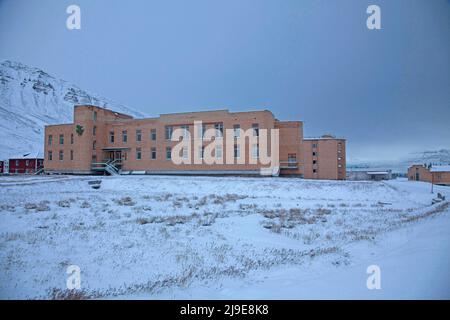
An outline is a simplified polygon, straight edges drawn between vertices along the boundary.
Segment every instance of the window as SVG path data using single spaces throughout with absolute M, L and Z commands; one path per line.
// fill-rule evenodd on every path
M 182 125 L 181 127 L 183 131 L 183 138 L 189 138 L 189 126 L 187 125 Z
M 151 129 L 151 139 L 152 141 L 156 141 L 156 129 Z
M 15 160 L 15 166 L 19 166 L 19 160 Z
M 253 134 L 253 136 L 258 137 L 259 135 L 259 125 L 257 124 L 252 124 Z
M 50 135 L 48 137 L 48 145 L 52 145 L 53 137 L 54 136 Z
M 70 141 L 71 139 L 71 144 L 75 143 L 74 142 L 74 136 L 72 132 L 71 136 Z
M 122 133 L 122 141 L 123 143 L 127 143 L 127 130 L 123 130 Z
M 97 127 L 95 126 L 93 126 L 93 131 L 92 132 L 94 137 L 96 134 Z
M 140 160 L 142 159 L 142 155 L 141 148 L 136 148 L 136 160 Z
M 214 125 L 215 129 L 215 137 L 223 137 L 223 123 L 217 123 Z
M 259 158 L 259 147 L 256 143 L 255 145 L 252 145 L 252 158 L 256 159 Z
M 64 151 L 60 150 L 59 153 L 59 160 L 62 161 L 64 160 Z
M 221 145 L 217 145 L 215 149 L 215 158 L 217 159 L 221 159 L 223 155 L 222 154 L 222 147 Z
M 167 160 L 171 160 L 171 149 L 170 147 L 166 147 L 166 158 Z
M 338 157 L 338 160 L 341 161 L 342 159 L 342 157 Z
M 313 143 L 312 146 L 312 148 L 317 148 L 317 143 Z
M 239 138 L 240 136 L 240 126 L 241 125 L 237 124 L 233 126 L 234 133 L 234 137 Z
M 59 144 L 62 145 L 64 144 L 64 136 L 65 135 L 61 134 L 59 136 Z
M 165 129 L 165 136 L 166 140 L 171 140 L 173 131 L 173 127 L 171 126 L 166 126 Z
M 240 145 L 234 145 L 234 158 L 240 158 Z
M 96 141 L 93 141 L 92 147 L 94 151 L 95 149 L 96 151 Z
M 312 156 L 317 156 L 317 152 L 312 152 Z
M 28 159 L 27 161 L 26 159 L 25 166 L 28 167 L 30 163 Z
M 70 152 L 70 160 L 74 160 L 74 152 L 72 149 Z
M 95 111 L 93 111 L 93 121 L 96 121 L 97 119 L 97 112 Z
M 317 169 L 313 169 L 313 173 L 317 173 Z
M 141 142 L 142 140 L 142 133 L 141 129 L 137 129 L 139 130 L 136 130 L 136 140 L 137 142 Z
M 204 157 L 204 146 L 199 146 L 198 151 L 198 155 L 200 159 L 203 159 Z
M 317 160 L 313 160 L 313 164 L 316 164 L 317 162 Z
M 182 150 L 182 155 L 183 159 L 188 159 L 188 147 L 186 146 L 184 146 Z
M 153 147 L 151 149 L 151 158 L 152 160 L 156 160 L 156 149 L 157 148 Z
M 115 141 L 114 136 L 114 131 L 111 131 L 109 135 L 109 137 L 110 143 L 114 143 L 114 139 Z
M 198 127 L 198 136 L 201 140 L 203 138 L 206 130 L 206 125 L 201 124 L 203 125 L 199 126 Z
M 294 164 L 292 163 L 296 164 L 297 163 L 297 159 L 296 154 L 288 154 L 288 164 Z
M 49 161 L 52 161 L 52 151 L 48 151 L 48 157 L 47 157 Z

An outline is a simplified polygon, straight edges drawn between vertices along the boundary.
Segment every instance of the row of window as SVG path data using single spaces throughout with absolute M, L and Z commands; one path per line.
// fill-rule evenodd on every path
M 20 160 L 15 160 L 14 164 L 16 167 L 20 166 Z M 30 160 L 25 160 L 25 165 L 26 167 L 30 166 L 31 163 Z M 42 166 L 43 164 L 43 160 L 38 160 L 38 166 Z
M 64 159 L 64 151 L 62 150 L 60 150 L 58 155 L 58 159 L 61 161 L 65 160 Z M 47 155 L 47 159 L 48 161 L 52 161 L 53 159 L 53 153 L 52 151 L 48 151 Z M 74 151 L 72 150 L 70 150 L 70 160 L 74 160 Z
M 216 146 L 215 151 L 215 157 L 220 160 L 223 156 L 222 146 Z M 252 148 L 252 158 L 259 158 L 259 146 L 255 144 Z M 157 150 L 155 146 L 150 149 L 150 159 L 155 160 L 157 159 Z M 234 157 L 239 159 L 241 154 L 240 149 L 240 145 L 234 145 Z M 142 148 L 136 148 L 136 160 L 142 160 Z M 205 147 L 200 145 L 198 152 L 199 158 L 203 159 Z M 171 147 L 166 147 L 166 159 L 171 161 Z M 188 150 L 186 146 L 182 150 L 182 157 L 186 159 L 188 158 Z M 58 159 L 63 162 L 64 159 L 64 151 L 60 150 L 58 154 Z M 47 158 L 49 161 L 53 161 L 53 151 L 48 151 Z M 70 160 L 74 160 L 74 151 L 70 149 Z
M 223 137 L 223 129 L 224 131 L 223 122 L 214 124 L 215 133 L 215 137 Z M 173 135 L 174 130 L 174 126 L 165 126 L 165 140 L 171 140 Z M 183 125 L 179 127 L 183 130 L 183 137 L 188 139 L 189 135 L 189 125 Z M 205 134 L 206 130 L 206 124 L 198 127 L 198 136 L 203 138 Z M 137 129 L 135 133 L 135 139 L 138 143 L 142 141 L 142 129 Z M 150 134 L 150 141 L 156 141 L 157 137 L 157 133 L 156 129 L 151 129 Z M 240 137 L 240 125 L 233 125 L 234 135 L 236 137 Z M 252 127 L 254 136 L 259 136 L 259 124 L 253 124 Z M 122 142 L 125 143 L 128 141 L 128 130 L 122 130 Z M 115 143 L 115 132 L 110 130 L 109 135 L 109 143 Z
M 62 145 L 64 144 L 64 134 L 60 134 L 59 137 L 59 144 Z M 49 135 L 48 138 L 48 144 L 49 146 L 53 145 L 53 135 Z M 71 134 L 70 137 L 70 144 L 73 144 L 74 142 L 74 134 Z
M 216 159 L 220 159 L 223 157 L 223 153 L 222 146 L 216 146 L 215 150 L 215 155 Z M 252 158 L 259 158 L 259 146 L 255 144 L 252 148 Z M 240 145 L 234 145 L 234 158 L 240 158 L 241 154 L 240 149 Z M 157 151 L 155 147 L 150 148 L 150 159 L 156 160 L 157 156 Z M 205 146 L 199 146 L 198 152 L 198 156 L 200 159 L 204 159 L 204 154 Z M 172 151 L 171 147 L 166 147 L 166 160 L 172 160 Z M 136 159 L 141 161 L 142 157 L 142 148 L 136 148 Z M 188 148 L 183 146 L 182 151 L 182 158 L 187 159 L 188 157 Z

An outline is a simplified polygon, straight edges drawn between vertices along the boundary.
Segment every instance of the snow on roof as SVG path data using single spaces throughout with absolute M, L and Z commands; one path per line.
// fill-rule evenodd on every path
M 450 165 L 440 165 L 436 166 L 432 166 L 430 169 L 430 172 L 450 172 Z
M 39 151 L 37 152 L 33 152 L 27 153 L 20 155 L 15 155 L 8 158 L 10 159 L 43 159 L 43 156 L 41 152 Z
M 390 174 L 390 172 L 388 171 L 368 171 L 367 174 L 372 175 L 383 175 Z

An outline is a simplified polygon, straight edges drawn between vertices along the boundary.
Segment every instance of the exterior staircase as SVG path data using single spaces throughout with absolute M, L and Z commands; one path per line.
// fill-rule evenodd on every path
M 99 172 L 107 173 L 110 175 L 119 175 L 121 172 L 121 167 L 120 169 L 121 164 L 121 160 L 120 159 L 117 159 L 113 160 L 108 160 L 104 162 L 100 162 L 92 163 L 92 168 L 91 166 L 92 171 Z

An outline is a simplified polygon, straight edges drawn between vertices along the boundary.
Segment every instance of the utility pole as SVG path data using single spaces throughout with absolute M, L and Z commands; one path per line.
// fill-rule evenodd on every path
M 432 195 L 434 192 L 433 191 L 434 177 L 433 172 L 431 172 L 431 191 Z

